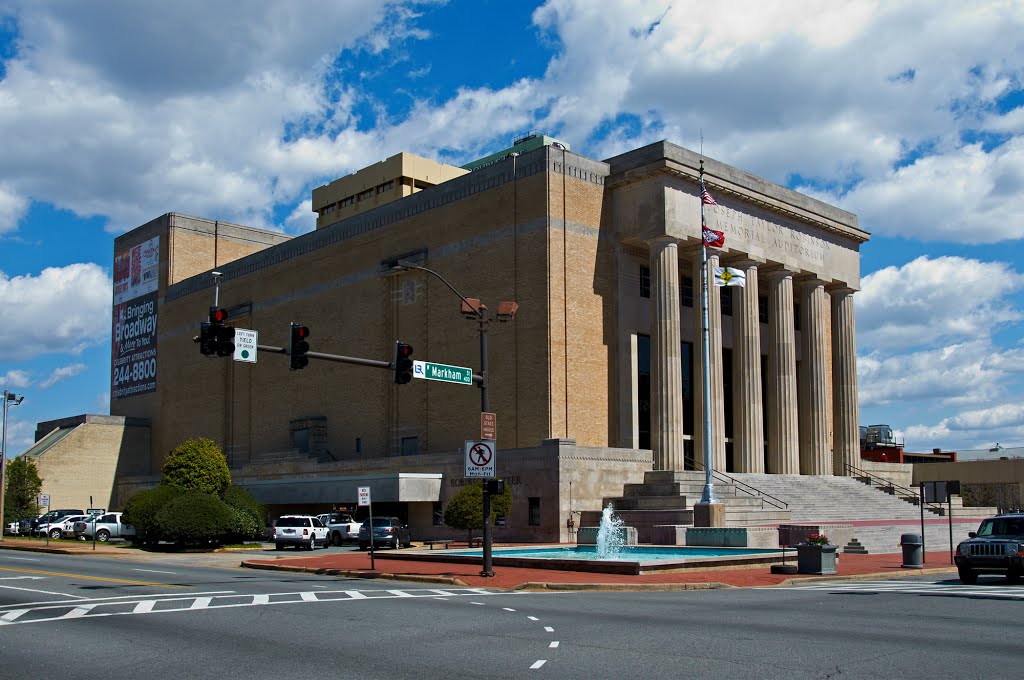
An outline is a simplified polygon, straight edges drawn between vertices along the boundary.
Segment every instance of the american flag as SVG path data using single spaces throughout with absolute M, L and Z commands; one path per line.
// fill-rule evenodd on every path
M 708 205 L 717 205 L 717 203 L 711 195 L 706 188 L 705 189 L 702 184 L 702 188 L 701 195 L 702 203 Z

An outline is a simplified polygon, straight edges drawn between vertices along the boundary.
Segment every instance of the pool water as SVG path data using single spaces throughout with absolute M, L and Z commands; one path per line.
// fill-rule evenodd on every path
M 492 551 L 492 557 L 509 557 L 543 559 L 597 560 L 642 561 L 669 560 L 678 561 L 694 558 L 767 555 L 779 553 L 779 549 L 729 548 L 709 547 L 624 547 L 609 556 L 599 556 L 596 546 L 578 546 L 576 547 L 524 549 L 496 549 Z M 457 550 L 448 553 L 469 556 L 482 556 L 482 550 Z

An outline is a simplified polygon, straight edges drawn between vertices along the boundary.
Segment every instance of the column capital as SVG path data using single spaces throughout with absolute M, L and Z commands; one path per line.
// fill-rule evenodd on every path
M 797 275 L 792 270 L 786 269 L 779 266 L 771 266 L 759 268 L 759 274 L 766 276 L 768 280 L 776 281 L 781 279 L 788 278 L 792 279 Z
M 794 283 L 801 285 L 803 287 L 823 287 L 827 285 L 826 281 L 822 279 L 814 273 L 808 273 L 806 274 L 802 274 L 794 277 Z
M 826 285 L 826 291 L 831 295 L 851 295 L 860 291 L 844 283 L 833 283 L 835 284 Z
M 679 241 L 677 238 L 665 235 L 662 235 L 646 240 L 646 243 L 651 246 L 665 247 L 671 245 L 678 245 Z
M 731 257 L 729 258 L 720 258 L 720 263 L 725 266 L 747 269 L 754 267 L 759 268 L 765 264 L 764 260 L 755 259 L 748 257 Z

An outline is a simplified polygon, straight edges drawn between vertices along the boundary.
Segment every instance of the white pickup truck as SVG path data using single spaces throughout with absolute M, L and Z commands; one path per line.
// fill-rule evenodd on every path
M 98 542 L 105 542 L 112 538 L 118 538 L 127 539 L 136 535 L 135 528 L 121 521 L 122 512 L 115 512 L 102 515 L 86 521 L 79 521 L 74 524 L 74 532 L 76 536 L 91 540 L 94 534 Z
M 358 533 L 362 522 L 356 520 L 348 513 L 328 513 L 320 516 L 321 520 L 328 528 L 328 534 L 329 544 L 337 546 L 341 546 L 347 540 L 358 541 Z

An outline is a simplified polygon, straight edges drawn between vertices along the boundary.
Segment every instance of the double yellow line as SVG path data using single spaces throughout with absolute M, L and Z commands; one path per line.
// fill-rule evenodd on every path
M 189 586 L 143 581 L 139 581 L 100 576 L 96 576 L 39 570 L 5 567 L 0 567 L 0 571 L 33 574 L 49 576 L 72 578 L 100 581 L 140 586 L 150 586 L 170 588 L 186 588 L 191 586 Z

